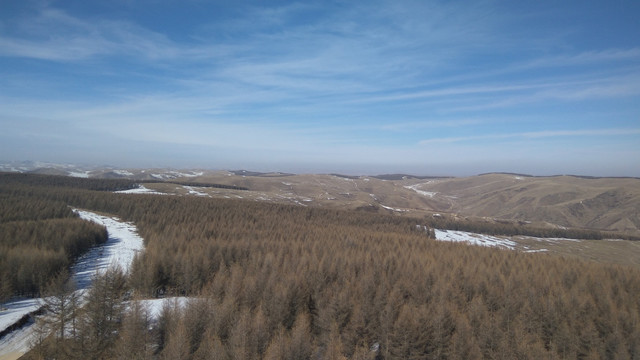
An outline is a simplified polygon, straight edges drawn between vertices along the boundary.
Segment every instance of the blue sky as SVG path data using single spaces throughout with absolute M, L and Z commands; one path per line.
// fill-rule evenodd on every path
M 565 174 L 640 176 L 640 1 L 328 1 L 324 2 L 111 0 L 107 1 L 11 1 L 0 1 L 0 161 L 33 160 L 138 167 L 199 167 L 220 169 L 367 174 L 400 172 L 433 175 L 469 175 L 500 170 L 538 175 Z

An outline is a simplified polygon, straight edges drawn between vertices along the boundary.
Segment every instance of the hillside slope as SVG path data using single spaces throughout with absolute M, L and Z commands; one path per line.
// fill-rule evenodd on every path
M 461 214 L 506 219 L 545 222 L 566 227 L 581 227 L 612 230 L 628 233 L 637 233 L 640 228 L 640 179 L 630 178 L 586 178 L 571 176 L 543 177 L 527 177 L 504 174 L 489 174 L 478 176 L 427 182 L 419 185 L 420 190 L 438 194 L 433 197 L 445 197 L 450 200 L 450 207 L 441 209 Z

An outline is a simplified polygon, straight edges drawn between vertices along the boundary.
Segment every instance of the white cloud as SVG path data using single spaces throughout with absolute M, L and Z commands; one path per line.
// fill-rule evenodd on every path
M 526 138 L 535 139 L 557 137 L 585 137 L 600 136 L 604 137 L 621 136 L 629 136 L 640 135 L 640 128 L 601 128 L 597 129 L 560 130 L 524 132 L 516 133 L 499 133 L 470 136 L 452 137 L 446 137 L 426 139 L 419 142 L 422 145 L 440 144 L 447 143 L 471 142 L 481 140 L 494 140 Z

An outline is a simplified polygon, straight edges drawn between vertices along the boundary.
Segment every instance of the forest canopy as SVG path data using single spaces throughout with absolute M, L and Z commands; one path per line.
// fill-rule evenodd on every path
M 66 219 L 61 204 L 111 214 L 135 223 L 146 244 L 145 252 L 136 258 L 125 284 L 138 299 L 180 294 L 192 298 L 185 307 L 166 307 L 149 334 L 150 321 L 144 310 L 132 305 L 127 309 L 113 304 L 119 315 L 109 345 L 101 344 L 99 358 L 116 358 L 121 354 L 142 354 L 140 358 L 351 359 L 610 358 L 636 358 L 640 356 L 640 273 L 637 268 L 596 263 L 541 254 L 533 254 L 434 241 L 421 227 L 425 219 L 229 199 L 121 194 L 78 187 L 14 182 L 0 185 L 0 195 L 49 203 L 48 215 L 62 211 L 61 219 Z M 79 347 L 85 338 L 79 335 L 56 344 Z M 53 229 L 57 220 L 40 220 Z M 31 222 L 24 216 L 6 223 L 21 222 Z M 113 298 L 122 300 L 122 284 Z M 34 246 L 47 247 L 33 239 Z M 55 345 L 46 351 L 57 352 Z

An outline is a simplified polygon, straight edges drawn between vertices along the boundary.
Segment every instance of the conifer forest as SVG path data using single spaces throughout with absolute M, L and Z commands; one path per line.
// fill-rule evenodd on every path
M 640 268 L 541 254 L 434 241 L 433 228 L 446 225 L 443 220 L 233 199 L 114 193 L 137 185 L 131 181 L 86 179 L 39 175 L 0 174 L 0 299 L 5 300 L 18 296 L 46 298 L 47 322 L 54 331 L 42 332 L 25 359 L 440 359 L 640 359 Z M 72 209 L 82 209 L 112 215 L 136 225 L 146 249 L 135 258 L 129 273 L 114 269 L 96 278 L 81 305 L 67 275 L 72 262 L 89 248 L 107 240 L 105 228 L 78 218 Z M 142 299 L 170 298 L 155 319 Z M 475 224 L 457 224 L 448 227 L 469 228 Z M 598 238 L 596 232 L 582 235 Z

